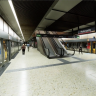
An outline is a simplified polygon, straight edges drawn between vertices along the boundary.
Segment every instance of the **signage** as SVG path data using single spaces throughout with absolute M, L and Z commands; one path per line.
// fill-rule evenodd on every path
M 80 38 L 78 35 L 77 38 Z
M 89 41 L 95 41 L 95 38 L 90 38 Z
M 90 33 L 95 32 L 95 27 L 92 27 L 92 28 L 80 30 L 78 32 L 79 36 L 81 34 L 86 34 Z
M 36 37 L 40 37 L 42 36 L 38 34 Z
M 68 38 L 73 36 L 65 35 L 58 35 L 46 34 L 38 34 L 35 36 L 40 37 L 47 37 L 60 38 Z

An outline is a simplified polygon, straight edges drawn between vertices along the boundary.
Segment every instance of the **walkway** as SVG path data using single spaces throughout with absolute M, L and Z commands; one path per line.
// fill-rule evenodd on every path
M 96 96 L 96 56 L 95 54 L 91 54 L 85 53 L 79 55 L 78 51 L 74 56 L 70 57 L 63 58 L 49 59 L 42 55 L 37 49 L 31 48 L 30 47 L 30 52 L 27 52 L 27 49 L 25 55 L 22 55 L 22 54 L 21 50 L 16 57 L 17 58 L 13 59 L 10 61 L 11 63 L 1 76 L 0 79 L 0 96 Z

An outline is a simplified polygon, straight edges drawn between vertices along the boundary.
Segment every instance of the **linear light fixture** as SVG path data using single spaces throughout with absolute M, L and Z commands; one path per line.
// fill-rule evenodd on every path
M 8 0 L 10 6 L 15 18 L 19 28 L 22 36 L 24 40 L 25 41 L 21 28 L 16 14 L 12 1 L 13 0 Z

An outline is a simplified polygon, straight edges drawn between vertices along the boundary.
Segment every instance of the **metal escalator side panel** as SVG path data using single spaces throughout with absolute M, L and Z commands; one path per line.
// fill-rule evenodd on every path
M 36 37 L 38 46 L 37 45 L 38 52 L 39 50 L 41 54 L 46 55 L 45 52 L 44 47 L 41 40 L 41 37 Z
M 57 38 L 54 38 L 55 41 L 60 48 L 62 48 L 62 47 Z
M 55 38 L 51 38 L 51 40 L 52 40 L 54 45 L 56 49 L 56 54 L 57 52 L 58 56 L 62 56 L 62 48 L 59 47 L 57 43 L 54 39 Z
M 49 41 L 53 50 L 54 50 L 55 54 L 58 54 L 58 51 L 53 41 L 52 42 L 52 38 L 48 38 Z
M 44 42 L 46 46 L 46 48 L 48 48 L 50 52 L 50 57 L 55 56 L 56 56 L 56 55 L 49 41 L 47 37 L 42 37 Z

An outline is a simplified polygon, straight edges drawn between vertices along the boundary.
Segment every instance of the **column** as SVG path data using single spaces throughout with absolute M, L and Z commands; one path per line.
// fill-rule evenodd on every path
M 2 65 L 4 65 L 4 52 L 3 43 L 3 39 L 1 39 L 1 49 L 2 61 Z

